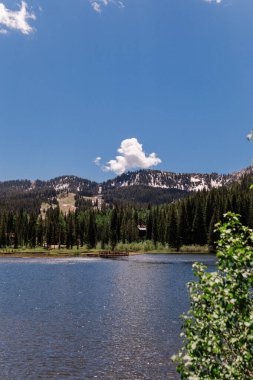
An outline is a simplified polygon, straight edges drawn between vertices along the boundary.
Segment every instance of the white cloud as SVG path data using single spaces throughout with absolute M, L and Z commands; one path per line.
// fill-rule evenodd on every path
M 21 8 L 17 11 L 13 11 L 7 8 L 6 7 L 3 3 L 0 3 L 0 32 L 1 34 L 5 34 L 10 30 L 16 30 L 22 33 L 27 35 L 33 32 L 33 28 L 29 25 L 28 21 L 31 20 L 35 20 L 36 18 L 37 17 L 33 13 L 28 11 L 26 2 L 22 1 L 20 7 Z
M 7 8 L 4 3 L 0 1 L 0 34 L 6 34 L 12 30 L 15 30 L 27 35 L 28 35 L 34 31 L 33 27 L 30 24 L 30 20 L 36 20 L 36 17 L 34 13 L 29 11 L 26 1 L 22 0 L 19 6 L 19 10 L 12 10 Z M 120 8 L 124 8 L 125 6 L 122 0 L 87 0 L 95 12 L 102 13 L 103 9 L 110 5 L 118 6 L 116 7 Z M 41 12 L 43 10 L 39 7 L 38 7 Z
M 97 158 L 93 161 L 95 164 L 95 165 L 100 166 L 100 163 L 102 158 L 98 156 L 99 157 L 95 157 Z
M 213 3 L 213 2 L 217 4 L 221 4 L 223 0 L 204 0 L 209 3 Z
M 253 141 L 253 128 L 251 131 L 246 137 L 249 141 Z
M 108 5 L 113 4 L 119 7 L 120 8 L 124 8 L 125 6 L 123 2 L 124 1 L 116 0 L 88 0 L 92 7 L 94 11 L 98 13 L 102 13 L 103 8 L 107 7 Z
M 142 169 L 146 169 L 159 164 L 162 162 L 155 153 L 153 153 L 146 155 L 142 148 L 142 144 L 140 144 L 136 138 L 129 138 L 131 139 L 126 139 L 121 142 L 121 145 L 118 151 L 121 155 L 116 156 L 115 159 L 109 161 L 103 168 L 104 171 L 112 171 L 119 175 L 129 170 L 140 168 Z
M 99 2 L 93 1 L 92 0 L 91 5 L 94 11 L 98 12 L 96 13 L 100 13 L 102 12 L 101 5 L 102 4 L 97 3 Z

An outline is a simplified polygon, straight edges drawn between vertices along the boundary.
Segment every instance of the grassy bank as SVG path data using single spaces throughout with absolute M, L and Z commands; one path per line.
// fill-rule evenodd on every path
M 209 252 L 208 247 L 207 245 L 203 246 L 196 245 L 182 246 L 181 246 L 179 250 L 176 249 L 167 245 L 164 245 L 160 243 L 155 244 L 151 241 L 145 241 L 141 242 L 136 242 L 124 244 L 122 243 L 117 244 L 116 249 L 116 250 L 123 251 L 135 252 L 146 253 L 201 253 L 207 253 Z
M 93 256 L 97 255 L 102 251 L 107 251 L 111 249 L 110 246 L 106 246 L 102 249 L 99 243 L 95 248 L 91 249 L 86 246 L 80 247 L 75 246 L 71 250 L 64 247 L 60 248 L 53 248 L 49 249 L 42 247 L 31 248 L 27 247 L 23 247 L 14 249 L 13 247 L 0 248 L 0 255 L 4 256 L 8 255 L 19 256 L 45 256 L 49 257 L 62 256 Z M 142 254 L 147 253 L 162 253 L 166 254 L 173 253 L 208 253 L 208 246 L 200 246 L 196 245 L 182 246 L 179 251 L 166 245 L 162 245 L 161 243 L 156 244 L 156 245 L 149 241 L 143 242 L 129 243 L 127 244 L 119 243 L 115 248 L 116 251 L 126 251 L 133 254 L 136 253 Z

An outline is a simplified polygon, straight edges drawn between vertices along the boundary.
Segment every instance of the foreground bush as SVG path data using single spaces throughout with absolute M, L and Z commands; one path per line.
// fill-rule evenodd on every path
M 218 243 L 217 264 L 217 272 L 208 273 L 202 264 L 194 264 L 195 274 L 199 280 L 188 284 L 191 302 L 191 308 L 184 318 L 183 334 L 184 346 L 177 356 L 173 358 L 178 364 L 177 370 L 181 375 L 181 379 L 194 380 L 209 380 L 213 379 L 222 380 L 253 380 L 253 247 L 253 231 L 242 225 L 237 214 L 227 213 L 225 224 L 218 224 L 217 229 L 220 235 L 220 239 Z

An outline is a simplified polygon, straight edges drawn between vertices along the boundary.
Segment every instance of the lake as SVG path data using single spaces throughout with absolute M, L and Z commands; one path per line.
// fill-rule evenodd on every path
M 101 380 L 178 379 L 174 365 L 171 361 L 171 356 L 176 353 L 180 345 L 179 337 L 181 324 L 180 315 L 190 307 L 185 283 L 194 279 L 191 266 L 194 261 L 204 262 L 212 269 L 215 264 L 215 257 L 208 255 L 175 254 L 167 255 L 148 255 L 133 256 L 117 259 L 90 259 L 84 258 L 44 259 L 0 258 L 0 380 L 33 379 L 97 379 Z

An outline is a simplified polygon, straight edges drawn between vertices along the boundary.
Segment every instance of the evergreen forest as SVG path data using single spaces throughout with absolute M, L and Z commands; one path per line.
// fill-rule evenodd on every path
M 51 196 L 52 202 L 51 206 L 43 216 L 40 212 L 39 196 L 35 193 L 33 197 L 19 199 L 17 195 L 13 197 L 4 197 L 0 199 L 0 248 L 11 247 L 15 248 L 26 247 L 32 248 L 37 247 L 45 247 L 49 248 L 53 246 L 71 248 L 75 246 L 93 248 L 99 245 L 102 249 L 107 248 L 114 249 L 118 243 L 124 244 L 143 241 L 150 241 L 156 246 L 158 244 L 177 249 L 184 245 L 207 245 L 212 249 L 216 240 L 215 224 L 223 218 L 223 214 L 228 211 L 239 213 L 242 217 L 242 223 L 253 228 L 253 192 L 250 188 L 252 177 L 246 176 L 239 182 L 235 182 L 231 185 L 208 191 L 204 190 L 167 204 L 139 206 L 132 203 L 126 204 L 116 203 L 100 210 L 91 207 L 88 203 L 67 214 L 62 213 L 53 194 L 46 194 Z M 144 227 L 144 232 L 140 233 L 138 226 Z

